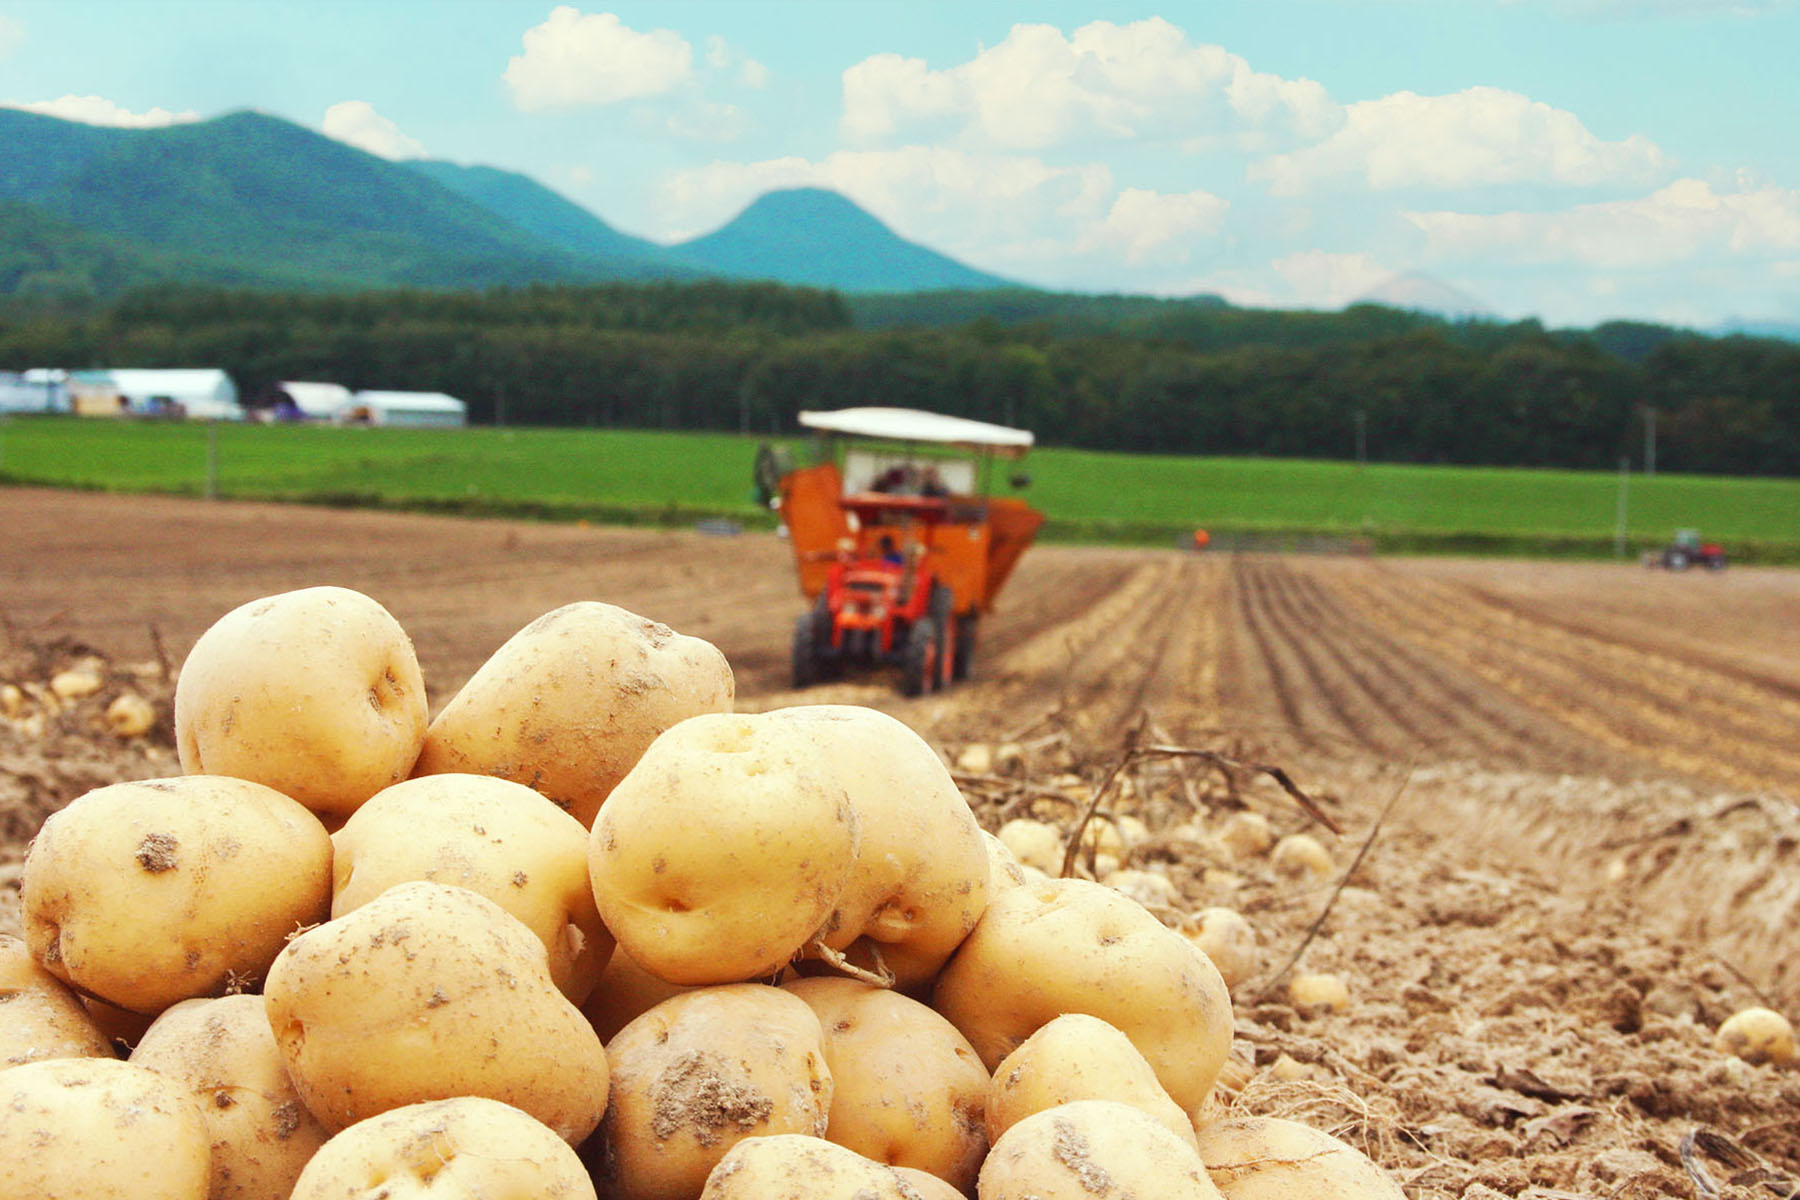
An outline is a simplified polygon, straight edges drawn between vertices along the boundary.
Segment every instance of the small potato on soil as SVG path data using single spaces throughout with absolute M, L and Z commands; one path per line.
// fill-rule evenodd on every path
M 1784 1067 L 1794 1064 L 1796 1056 L 1795 1034 L 1791 1023 L 1779 1013 L 1765 1007 L 1751 1007 L 1738 1012 L 1721 1024 L 1715 1038 L 1715 1048 L 1752 1064 L 1771 1064 Z
M 1396 1182 L 1365 1155 L 1326 1133 L 1295 1121 L 1268 1117 L 1222 1117 L 1199 1128 L 1199 1151 L 1213 1182 L 1225 1200 L 1291 1200 L 1295 1197 L 1353 1197 L 1357 1200 L 1403 1200 L 1404 1194 Z
M 1194 1141 L 1193 1123 L 1157 1080 L 1154 1070 L 1123 1033 L 1098 1018 L 1071 1012 L 1044 1025 L 1000 1063 L 994 1073 L 986 1111 L 989 1139 L 995 1143 L 1014 1125 L 1032 1114 L 1078 1100 L 1113 1100 L 1139 1108 L 1191 1145 Z
M 1308 834 L 1299 833 L 1289 835 L 1278 841 L 1270 855 L 1270 862 L 1277 873 L 1286 877 L 1317 881 L 1330 877 L 1334 868 L 1332 858 L 1324 846 Z
M 1137 1107 L 1111 1100 L 1081 1100 L 1039 1111 L 1011 1126 L 994 1145 L 979 1175 L 980 1200 L 1094 1200 L 1098 1197 L 1155 1197 L 1159 1200 L 1214 1200 L 1219 1194 L 1192 1145 Z

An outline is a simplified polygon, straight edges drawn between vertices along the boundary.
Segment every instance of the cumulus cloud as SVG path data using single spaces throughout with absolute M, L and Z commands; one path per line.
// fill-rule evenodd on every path
M 1003 42 L 956 66 L 934 71 L 922 60 L 889 53 L 872 56 L 844 71 L 842 130 L 852 140 L 865 142 L 912 135 L 923 127 L 950 125 L 974 143 L 1012 150 L 1036 150 L 1085 139 L 1252 139 L 1325 136 L 1341 121 L 1341 109 L 1318 83 L 1255 72 L 1245 59 L 1218 46 L 1192 43 L 1181 29 L 1159 17 L 1123 24 L 1097 20 L 1066 36 L 1055 26 L 1016 24 Z
M 1338 308 L 1362 296 L 1393 278 L 1395 272 L 1368 253 L 1333 253 L 1322 251 L 1303 251 L 1272 261 L 1271 268 L 1288 286 L 1292 302 L 1307 308 Z
M 4 60 L 23 45 L 26 40 L 25 26 L 15 20 L 0 14 L 0 60 Z
M 518 108 L 527 111 L 616 103 L 666 94 L 693 79 L 693 49 L 677 32 L 660 29 L 645 33 L 631 30 L 612 13 L 585 14 L 571 5 L 556 6 L 544 22 L 523 34 L 522 53 L 511 58 L 503 77 Z
M 707 40 L 705 58 L 707 65 L 717 71 L 734 73 L 744 85 L 756 90 L 766 87 L 770 79 L 770 71 L 764 64 L 743 54 L 728 44 L 724 38 L 715 35 Z
M 1217 235 L 1229 210 L 1228 202 L 1203 190 L 1180 194 L 1163 194 L 1131 187 L 1119 193 L 1093 239 L 1094 245 L 1113 245 L 1121 248 L 1128 263 L 1139 264 L 1155 254 L 1183 262 L 1194 237 Z
M 353 100 L 332 105 L 324 114 L 321 130 L 327 136 L 392 161 L 423 158 L 428 155 L 423 144 L 402 132 L 392 119 L 381 116 L 367 101 Z
M 1428 97 L 1405 91 L 1347 107 L 1345 126 L 1319 144 L 1253 164 L 1248 177 L 1265 183 L 1278 195 L 1298 195 L 1320 184 L 1357 177 L 1372 190 L 1418 187 L 1450 188 L 1525 183 L 1589 185 L 1623 181 L 1646 182 L 1668 166 L 1664 153 L 1642 134 L 1611 142 L 1596 137 L 1574 115 L 1513 92 L 1489 87 L 1474 87 L 1455 94 Z
M 1712 255 L 1788 254 L 1800 251 L 1800 191 L 1767 186 L 1722 193 L 1700 179 L 1681 179 L 1641 199 L 1578 206 L 1567 211 L 1547 213 L 1514 212 L 1486 215 L 1443 211 L 1403 213 L 1404 217 L 1426 235 L 1428 250 L 1439 257 L 1458 258 L 1504 254 L 1518 261 L 1578 263 L 1609 270 L 1664 266 Z
M 198 121 L 200 115 L 193 111 L 172 112 L 156 106 L 139 114 L 97 95 L 80 96 L 71 94 L 54 100 L 30 102 L 5 102 L 1 106 L 93 125 L 132 128 L 151 128 Z

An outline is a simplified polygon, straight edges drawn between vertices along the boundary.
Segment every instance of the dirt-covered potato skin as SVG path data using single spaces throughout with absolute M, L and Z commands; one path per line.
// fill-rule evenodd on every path
M 297 802 L 261 784 L 218 776 L 188 776 L 115 784 L 85 794 L 46 820 L 28 853 L 22 878 L 22 914 L 26 939 L 37 962 L 80 991 L 139 1014 L 154 1014 L 179 1001 L 256 985 L 295 929 L 324 920 L 330 903 L 331 844 L 321 820 Z
M 48 1059 L 0 1071 L 0 1196 L 19 1200 L 207 1200 L 211 1142 L 201 1115 L 180 1084 L 144 1067 L 110 1058 Z
M 230 611 L 200 636 L 184 662 L 177 682 L 174 711 L 177 747 L 183 772 L 232 776 L 266 784 L 330 819 L 342 819 L 374 793 L 409 776 L 423 744 L 429 715 L 424 680 L 412 643 L 398 621 L 374 599 L 351 589 L 323 585 L 265 597 Z
M 35 963 L 24 940 L 8 934 L 0 936 L 0 1070 L 43 1059 L 83 1057 L 114 1057 L 111 1039 L 92 1019 L 77 994 L 62 981 Z
M 551 981 L 544 945 L 525 926 L 485 897 L 459 887 L 423 881 L 397 885 L 368 904 L 294 939 L 270 970 L 264 994 L 268 1017 L 289 1073 L 309 1109 L 333 1132 L 394 1107 L 463 1095 L 484 1096 L 520 1107 L 574 1145 L 591 1132 L 605 1108 L 609 1083 L 604 1049 L 592 1027 Z
M 1154 1197 L 1158 1200 L 1218 1200 L 1219 1194 L 1195 1148 L 1135 1106 L 1107 1100 L 1082 1100 L 1046 1109 L 1018 1121 L 995 1143 L 981 1171 L 978 1186 L 979 1200 L 1093 1200 L 1097 1197 Z
M 636 1200 L 694 1200 L 710 1173 L 733 1145 L 747 1138 L 793 1133 L 824 1137 L 834 1092 L 818 1019 L 806 1003 L 786 992 L 761 983 L 700 987 L 665 1000 L 626 1026 L 606 1047 L 612 1074 L 611 1099 L 601 1129 L 582 1151 L 603 1192 Z
M 1128 898 L 1099 884 L 1077 879 L 1035 881 L 1001 892 L 937 980 L 931 1005 L 960 1029 L 991 1069 L 1043 1025 L 1065 1013 L 1087 1013 L 1122 1031 L 1150 1063 L 1165 1090 L 1190 1116 L 1202 1106 L 1228 1054 L 1234 1026 L 1229 997 L 1219 973 L 1201 951 Z
M 1150 1064 L 1123 1033 L 1098 1018 L 1077 1013 L 1061 1015 L 1040 1028 L 996 1066 L 985 1112 L 990 1141 L 996 1141 L 1013 1125 L 1036 1112 L 1077 1100 L 1096 1099 L 1113 1100 L 1139 1108 L 1191 1145 L 1195 1143 L 1193 1122 L 1160 1084 Z
M 334 852 L 333 918 L 344 915 L 400 883 L 424 880 L 468 888 L 495 902 L 534 932 L 544 944 L 557 988 L 578 1005 L 588 997 L 613 951 L 613 938 L 600 919 L 587 874 L 587 829 L 543 796 L 520 784 L 485 776 L 446 774 L 408 780 L 374 795 L 332 837 Z
M 403 1106 L 359 1122 L 334 1135 L 309 1161 L 294 1186 L 290 1200 L 370 1200 L 374 1196 L 468 1198 L 483 1200 L 596 1200 L 595 1189 L 573 1148 L 553 1131 L 516 1107 L 482 1097 L 458 1097 Z
M 736 1144 L 711 1172 L 700 1195 L 701 1200 L 923 1200 L 898 1171 L 828 1141 L 798 1133 L 749 1138 Z
M 185 1000 L 165 1011 L 142 1036 L 129 1061 L 155 1071 L 182 1086 L 201 1114 L 211 1138 L 210 1200 L 260 1200 L 289 1193 L 303 1168 L 326 1139 L 326 1131 L 304 1106 L 284 1066 L 259 995 L 242 994 L 220 998 Z
M 698 714 L 730 712 L 736 685 L 724 655 L 711 644 L 610 604 L 583 600 L 551 611 L 516 633 L 481 666 L 430 724 L 414 773 L 421 776 L 449 772 L 494 775 L 537 789 L 589 828 L 615 786 L 665 729 Z
M 1269 1117 L 1222 1117 L 1200 1127 L 1198 1147 L 1212 1180 L 1226 1200 L 1293 1200 L 1298 1197 L 1343 1197 L 1358 1200 L 1402 1200 L 1404 1192 L 1388 1174 L 1363 1154 L 1323 1131 L 1295 1121 Z

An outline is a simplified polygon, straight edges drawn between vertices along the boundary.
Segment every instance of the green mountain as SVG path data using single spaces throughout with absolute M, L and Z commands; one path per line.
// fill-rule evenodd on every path
M 1006 280 L 976 270 L 901 237 L 849 199 L 827 189 L 797 188 L 764 194 L 720 230 L 673 247 L 680 260 L 717 274 L 857 292 L 904 292 L 939 289 L 1008 287 Z

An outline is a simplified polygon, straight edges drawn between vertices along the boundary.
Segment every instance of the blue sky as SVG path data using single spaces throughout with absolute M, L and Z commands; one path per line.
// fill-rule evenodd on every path
M 768 188 L 806 184 L 839 189 L 904 235 L 990 272 L 1049 288 L 1176 295 L 1215 291 L 1239 303 L 1328 309 L 1410 272 L 1445 281 L 1499 315 L 1581 326 L 1620 316 L 1709 327 L 1732 316 L 1800 321 L 1800 15 L 1796 0 L 1253 0 L 1167 4 L 716 0 L 564 5 L 506 0 L 211 0 L 0 0 L 0 103 L 103 123 L 156 123 L 259 108 L 391 158 L 424 156 L 524 171 L 627 232 L 666 242 L 712 230 Z

